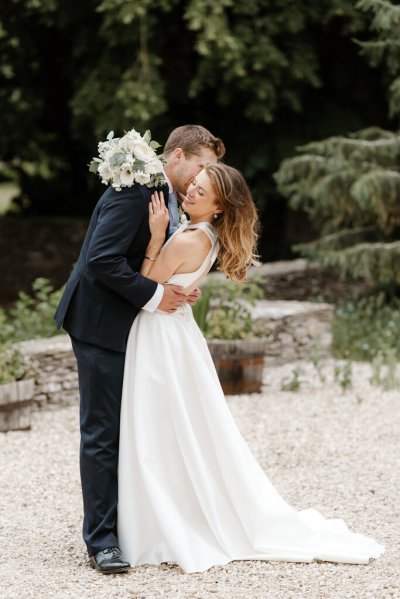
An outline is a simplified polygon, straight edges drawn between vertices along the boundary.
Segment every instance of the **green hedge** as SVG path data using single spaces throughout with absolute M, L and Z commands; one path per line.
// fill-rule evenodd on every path
M 383 292 L 372 296 L 362 298 L 355 301 L 348 301 L 337 307 L 333 324 L 333 353 L 335 357 L 356 360 L 372 362 L 377 359 L 395 359 L 400 362 L 400 298 L 394 297 L 388 300 Z
M 9 310 L 0 309 L 0 344 L 12 343 L 34 338 L 50 337 L 64 332 L 56 329 L 54 319 L 54 315 L 62 293 L 63 289 L 58 290 L 54 290 L 50 282 L 44 278 L 37 278 L 32 285 L 33 294 L 29 295 L 24 292 L 19 292 L 19 297 L 13 307 Z

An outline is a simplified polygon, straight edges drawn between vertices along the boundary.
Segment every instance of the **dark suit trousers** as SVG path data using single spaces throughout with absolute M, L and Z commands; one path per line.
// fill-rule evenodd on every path
M 80 455 L 80 468 L 84 510 L 83 535 L 90 556 L 108 547 L 118 545 L 117 536 L 117 515 L 118 485 L 117 478 L 121 400 L 125 354 L 96 346 L 71 338 L 74 352 L 77 360 L 80 395 L 80 426 L 81 432 Z

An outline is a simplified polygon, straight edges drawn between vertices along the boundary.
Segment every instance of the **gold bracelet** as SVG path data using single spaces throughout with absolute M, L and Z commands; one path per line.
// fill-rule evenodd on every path
M 155 259 L 152 258 L 146 255 L 145 254 L 144 258 L 149 260 L 155 262 Z

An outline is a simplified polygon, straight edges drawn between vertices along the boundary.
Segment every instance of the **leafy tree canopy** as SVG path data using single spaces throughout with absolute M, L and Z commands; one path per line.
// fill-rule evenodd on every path
M 95 0 L 59 2 L 55 0 L 6 0 L 0 4 L 0 110 L 5 119 L 0 141 L 3 176 L 12 174 L 23 188 L 20 202 L 29 213 L 85 213 L 102 188 L 87 171 L 87 164 L 94 154 L 97 143 L 110 129 L 121 132 L 134 126 L 139 129 L 151 128 L 153 137 L 163 142 L 172 128 L 185 122 L 200 122 L 222 137 L 228 148 L 227 160 L 241 168 L 250 179 L 258 201 L 274 195 L 271 173 L 299 139 L 304 141 L 311 130 L 332 131 L 333 120 L 358 122 L 364 110 L 379 111 L 379 102 L 373 101 L 376 84 L 364 77 L 351 36 L 364 33 L 366 17 L 354 8 L 352 0 L 273 0 L 246 0 Z M 330 107 L 332 88 L 347 89 L 347 81 L 358 78 L 360 87 L 345 93 L 349 106 Z M 346 65 L 336 59 L 338 53 L 346 57 Z

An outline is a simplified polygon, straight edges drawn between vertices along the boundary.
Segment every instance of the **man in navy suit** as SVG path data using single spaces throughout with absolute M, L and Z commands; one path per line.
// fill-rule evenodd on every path
M 124 559 L 118 546 L 117 531 L 117 477 L 120 411 L 126 343 L 132 323 L 139 310 L 174 312 L 185 301 L 195 302 L 197 293 L 187 299 L 179 286 L 158 284 L 140 274 L 140 269 L 150 237 L 148 221 L 148 207 L 152 190 L 137 183 L 118 192 L 110 186 L 101 197 L 94 210 L 77 263 L 68 281 L 55 315 L 57 327 L 63 326 L 70 336 L 77 361 L 80 393 L 80 425 L 81 429 L 80 466 L 84 513 L 83 534 L 92 566 L 103 573 L 125 572 L 131 565 Z M 190 182 L 204 166 L 222 157 L 225 151 L 222 141 L 200 125 L 187 125 L 176 129 L 170 134 L 164 149 L 166 185 L 162 188 L 170 214 L 170 234 L 178 223 L 177 192 L 185 194 Z

